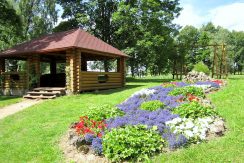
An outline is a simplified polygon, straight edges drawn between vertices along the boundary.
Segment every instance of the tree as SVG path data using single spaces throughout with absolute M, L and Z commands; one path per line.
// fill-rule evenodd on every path
M 50 33 L 53 27 L 53 26 L 57 21 L 57 10 L 55 9 L 56 1 L 57 0 L 20 0 L 16 1 L 18 2 L 20 13 L 22 17 L 23 23 L 23 33 L 24 37 L 26 40 L 37 37 L 44 34 Z
M 174 55 L 173 59 L 176 60 L 185 66 L 186 66 L 188 72 L 189 71 L 193 68 L 193 67 L 195 63 L 199 62 L 196 57 L 197 55 L 198 44 L 199 38 L 199 33 L 198 29 L 192 26 L 185 26 L 179 33 L 179 34 L 176 38 L 177 46 L 176 46 L 178 50 L 178 54 Z
M 117 1 L 115 0 L 91 0 L 87 1 L 73 0 L 58 0 L 58 3 L 63 7 L 64 11 L 62 16 L 63 18 L 67 18 L 70 20 L 75 20 L 79 25 L 93 34 L 97 37 L 110 44 L 113 44 L 112 37 L 114 33 L 114 27 L 112 23 L 112 15 L 117 9 Z
M 1 13 L 0 22 L 0 51 L 12 46 L 17 43 L 21 40 L 22 32 L 22 24 L 20 15 L 18 15 L 12 4 L 11 4 L 6 0 L 2 0 L 0 3 L 0 9 Z
M 138 1 L 140 0 L 129 1 L 123 0 L 119 2 L 118 11 L 113 14 L 113 20 L 117 28 L 116 33 L 117 46 L 131 56 L 128 63 L 131 69 L 132 76 L 136 73 L 140 67 L 145 67 L 146 70 L 150 70 L 154 74 L 159 74 L 166 65 L 168 65 L 164 63 L 167 62 L 169 54 L 168 48 L 173 42 L 172 36 L 173 37 L 176 30 L 176 26 L 171 21 L 178 15 L 180 10 L 178 0 L 172 1 L 162 1 L 158 0 L 156 1 L 146 0 Z

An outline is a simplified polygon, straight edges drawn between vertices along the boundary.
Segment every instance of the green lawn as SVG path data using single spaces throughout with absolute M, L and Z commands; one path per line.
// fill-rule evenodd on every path
M 131 95 L 135 91 L 145 87 L 149 87 L 160 84 L 162 80 L 158 78 L 156 79 L 149 79 L 145 80 L 141 79 L 129 81 L 125 89 L 118 89 L 105 91 L 101 91 L 98 93 L 85 93 L 80 95 L 63 97 L 45 102 L 27 109 L 14 115 L 7 117 L 0 121 L 0 162 L 23 162 L 62 162 L 62 152 L 57 145 L 60 138 L 67 130 L 71 122 L 78 120 L 78 118 L 87 107 L 102 104 L 110 104 L 115 105 L 121 102 Z M 215 94 L 211 94 L 210 97 L 220 113 L 227 120 L 228 132 L 224 137 L 214 140 L 210 142 L 192 146 L 186 149 L 173 152 L 169 154 L 163 154 L 156 157 L 154 161 L 163 162 L 163 161 L 176 162 L 224 162 L 241 162 L 244 157 L 242 150 L 244 149 L 243 140 L 243 129 L 244 89 L 244 77 L 239 76 L 229 80 L 228 86 L 224 89 Z
M 0 109 L 5 106 L 19 102 L 23 99 L 22 98 L 13 96 L 0 96 Z

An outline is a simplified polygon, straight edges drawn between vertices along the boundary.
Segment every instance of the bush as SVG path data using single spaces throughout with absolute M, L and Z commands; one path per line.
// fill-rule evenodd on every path
M 112 131 L 105 134 L 103 138 L 103 152 L 106 157 L 110 159 L 114 162 L 118 162 L 124 160 L 135 160 L 139 161 L 147 158 L 162 149 L 164 141 L 161 136 L 157 133 L 156 134 L 155 128 L 149 129 L 148 130 L 146 126 L 138 125 L 140 126 L 127 126 L 123 128 L 112 129 Z
M 210 71 L 207 65 L 206 65 L 202 62 L 200 62 L 195 65 L 194 66 L 193 70 L 197 71 L 198 72 L 202 72 L 208 75 L 210 74 Z
M 102 120 L 111 118 L 124 115 L 124 113 L 122 111 L 115 107 L 108 105 L 101 105 L 103 106 L 92 107 L 87 110 L 89 111 L 86 111 L 81 115 L 86 116 L 90 119 L 92 119 L 96 121 L 100 121 Z
M 143 102 L 140 107 L 140 108 L 144 110 L 153 111 L 164 107 L 165 106 L 164 103 L 158 100 L 155 100 L 151 101 Z
M 199 103 L 194 101 L 195 102 L 186 103 L 181 105 L 173 110 L 173 113 L 176 114 L 180 115 L 180 117 L 191 118 L 195 119 L 200 117 L 204 117 L 216 115 L 216 112 L 210 107 L 205 107 L 200 104 Z
M 205 95 L 202 88 L 200 88 L 192 86 L 187 86 L 185 87 L 178 87 L 172 90 L 169 94 L 169 95 L 178 96 L 176 95 L 181 95 L 186 96 L 190 94 L 196 96 L 201 97 L 205 97 Z

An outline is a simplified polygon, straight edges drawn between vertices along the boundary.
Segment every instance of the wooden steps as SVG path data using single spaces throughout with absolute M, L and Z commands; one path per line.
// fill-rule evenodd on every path
M 37 88 L 34 88 L 32 91 L 28 92 L 27 93 L 23 98 L 34 99 L 53 99 L 57 97 L 65 95 L 65 88 L 61 87 L 41 87 Z

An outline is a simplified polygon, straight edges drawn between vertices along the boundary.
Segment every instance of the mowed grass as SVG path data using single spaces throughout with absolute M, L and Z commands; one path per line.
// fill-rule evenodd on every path
M 54 100 L 47 101 L 27 109 L 14 115 L 8 117 L 0 121 L 0 162 L 63 162 L 63 156 L 58 145 L 60 139 L 67 130 L 71 122 L 77 121 L 83 111 L 94 105 L 108 104 L 115 105 L 123 101 L 136 91 L 142 88 L 158 85 L 165 81 L 159 78 L 155 79 L 152 78 L 148 79 L 144 79 L 130 80 L 125 88 L 103 91 L 96 93 L 86 93 L 79 95 L 62 97 Z M 174 152 L 162 154 L 153 159 L 153 162 L 238 162 L 243 162 L 244 155 L 243 151 L 244 147 L 243 134 L 243 125 L 244 93 L 244 76 L 236 76 L 236 78 L 230 78 L 227 87 L 220 91 L 209 96 L 217 108 L 218 112 L 226 119 L 228 130 L 224 137 L 218 138 L 209 142 L 191 146 L 186 149 L 181 149 Z
M 20 102 L 21 100 L 22 102 L 22 98 L 14 96 L 0 96 L 0 109 L 4 107 L 5 106 Z

